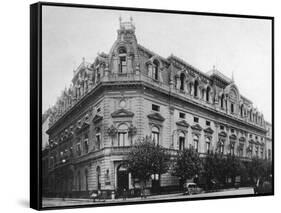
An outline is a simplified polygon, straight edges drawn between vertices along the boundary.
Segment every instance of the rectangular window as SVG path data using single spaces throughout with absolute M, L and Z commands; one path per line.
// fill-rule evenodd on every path
M 179 116 L 180 118 L 185 119 L 185 113 L 181 113 L 180 111 Z
M 206 121 L 206 126 L 210 126 L 210 121 Z
M 157 144 L 159 144 L 159 132 L 152 132 L 152 141 Z
M 128 142 L 127 143 L 128 139 L 127 132 L 118 132 L 118 146 L 127 146 Z
M 234 133 L 236 131 L 233 129 L 231 129 L 231 133 Z
M 224 130 L 224 126 L 220 126 L 220 129 L 223 130 Z
M 198 117 L 194 117 L 194 122 L 198 123 L 199 122 L 199 118 Z
M 184 150 L 185 146 L 185 138 L 183 137 L 179 137 L 179 150 Z
M 160 110 L 160 106 L 153 104 L 152 105 L 152 110 L 154 111 L 158 111 L 159 113 Z
M 98 109 L 97 107 L 97 112 L 98 114 L 101 110 L 100 106 Z
M 121 56 L 120 59 L 120 71 L 119 71 L 122 75 L 122 73 L 126 73 L 126 56 Z

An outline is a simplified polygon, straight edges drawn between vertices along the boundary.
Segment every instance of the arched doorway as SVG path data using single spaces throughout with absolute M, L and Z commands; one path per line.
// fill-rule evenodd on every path
M 122 164 L 117 167 L 117 188 L 118 194 L 122 195 L 124 191 L 128 191 L 129 187 L 129 175 L 127 169 L 124 165 L 123 166 Z

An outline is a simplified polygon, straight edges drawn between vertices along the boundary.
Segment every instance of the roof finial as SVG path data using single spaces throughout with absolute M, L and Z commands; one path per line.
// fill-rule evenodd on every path
M 234 71 L 232 71 L 232 79 L 231 77 L 233 83 L 234 81 Z
M 130 18 L 131 24 L 133 21 L 133 19 L 131 15 Z
M 213 70 L 217 69 L 216 68 L 215 64 L 214 66 L 213 64 Z

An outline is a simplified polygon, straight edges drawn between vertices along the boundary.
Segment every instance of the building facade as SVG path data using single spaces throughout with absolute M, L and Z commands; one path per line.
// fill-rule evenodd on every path
M 87 196 L 89 191 L 96 190 L 111 192 L 118 190 L 138 188 L 138 183 L 127 171 L 124 160 L 131 146 L 140 138 L 150 135 L 157 143 L 170 150 L 180 150 L 192 146 L 200 153 L 207 153 L 213 151 L 225 154 L 231 153 L 245 159 L 255 156 L 265 158 L 266 126 L 263 116 L 253 105 L 251 101 L 242 95 L 233 80 L 225 76 L 214 67 L 211 71 L 204 73 L 174 55 L 165 58 L 140 45 L 137 41 L 133 21 L 123 22 L 120 18 L 120 26 L 117 32 L 117 38 L 108 54 L 104 53 L 99 54 L 93 63 L 88 63 L 84 59 L 74 73 L 71 86 L 64 90 L 57 103 L 53 106 L 49 120 L 50 124 L 47 132 L 49 136 L 48 155 L 48 193 L 54 196 L 60 195 L 69 196 Z M 169 172 L 160 176 L 157 184 L 164 188 L 179 185 L 178 178 L 173 176 Z M 147 185 L 152 187 L 153 183 Z
M 265 123 L 266 125 L 266 131 L 267 129 L 266 138 L 266 157 L 267 159 L 272 160 L 272 150 L 273 152 L 272 147 L 272 124 L 266 121 Z

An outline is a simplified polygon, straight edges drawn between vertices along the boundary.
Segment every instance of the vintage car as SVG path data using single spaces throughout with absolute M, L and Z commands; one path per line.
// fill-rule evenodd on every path
M 202 191 L 202 188 L 198 187 L 196 183 L 185 183 L 184 186 L 184 195 L 189 195 L 202 193 L 203 189 Z

